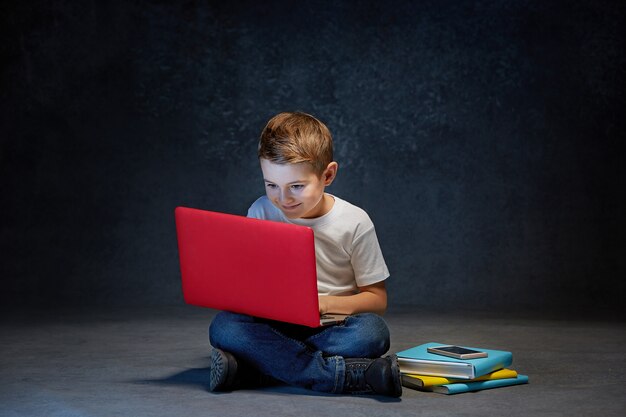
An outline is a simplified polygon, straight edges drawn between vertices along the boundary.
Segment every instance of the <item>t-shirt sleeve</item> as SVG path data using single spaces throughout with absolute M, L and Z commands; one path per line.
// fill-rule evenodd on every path
M 353 249 L 351 257 L 351 261 L 354 272 L 356 284 L 360 287 L 371 285 L 384 280 L 390 275 L 383 256 L 373 225 L 372 227 L 357 237 L 353 243 Z
M 261 198 L 259 198 L 252 204 L 248 210 L 247 215 L 247 217 L 252 218 L 261 219 L 265 219 L 265 214 L 262 203 Z
M 258 219 L 262 218 L 260 216 L 259 210 L 254 207 L 254 203 L 248 210 L 247 215 L 248 218 L 254 218 Z

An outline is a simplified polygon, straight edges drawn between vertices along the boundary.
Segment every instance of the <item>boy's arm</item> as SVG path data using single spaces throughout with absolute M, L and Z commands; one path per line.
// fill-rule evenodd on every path
M 367 286 L 359 287 L 360 292 L 358 294 L 346 296 L 319 296 L 319 306 L 320 314 L 332 313 L 341 314 L 354 314 L 368 312 L 376 313 L 382 315 L 386 311 L 387 303 L 387 294 L 385 286 L 385 281 L 383 281 Z

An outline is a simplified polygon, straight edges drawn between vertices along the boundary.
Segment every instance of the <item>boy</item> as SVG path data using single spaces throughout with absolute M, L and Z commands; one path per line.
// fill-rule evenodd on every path
M 212 346 L 210 391 L 224 391 L 244 387 L 259 386 L 278 381 L 319 391 L 336 393 L 375 394 L 399 397 L 402 391 L 396 355 L 381 357 L 389 348 L 389 329 L 380 315 L 386 310 L 387 296 L 384 281 L 389 275 L 371 220 L 363 210 L 325 192 L 336 176 L 339 165 L 333 160 L 332 137 L 327 127 L 311 115 L 297 112 L 278 114 L 270 120 L 261 135 L 258 152 L 267 194 L 255 201 L 248 211 L 248 217 L 305 225 L 314 229 L 320 313 L 350 314 L 342 324 L 318 328 L 311 328 L 226 312 L 219 313 L 212 322 L 209 331 Z M 281 253 L 276 253 L 276 262 L 280 262 Z

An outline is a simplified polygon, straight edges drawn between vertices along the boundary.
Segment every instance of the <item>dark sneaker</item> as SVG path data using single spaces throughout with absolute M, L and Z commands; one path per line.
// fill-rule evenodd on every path
M 393 355 L 375 359 L 359 358 L 345 358 L 345 370 L 344 393 L 359 394 L 374 394 L 395 397 L 400 397 L 402 393 L 402 388 L 399 368 L 396 355 Z
M 233 389 L 235 385 L 235 379 L 237 372 L 238 364 L 236 358 L 230 353 L 217 349 L 213 349 L 211 355 L 211 365 L 209 391 L 228 391 Z
M 238 389 L 266 387 L 270 386 L 279 385 L 280 381 L 261 373 L 246 362 L 238 359 L 230 353 L 219 349 L 213 348 L 211 355 L 211 363 L 209 391 L 230 391 Z

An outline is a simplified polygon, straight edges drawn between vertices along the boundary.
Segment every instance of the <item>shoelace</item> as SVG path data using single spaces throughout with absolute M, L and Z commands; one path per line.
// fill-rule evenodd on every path
M 355 364 L 350 364 L 346 369 L 346 377 L 344 387 L 345 390 L 352 391 L 363 391 L 368 390 L 365 377 L 365 372 L 368 366 L 368 363 L 357 363 Z

